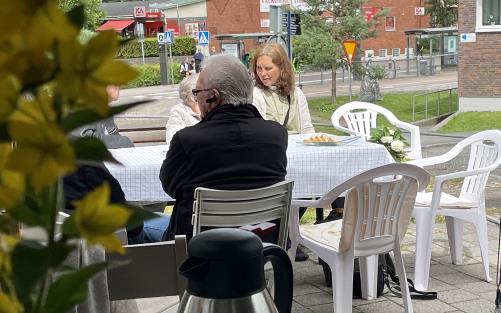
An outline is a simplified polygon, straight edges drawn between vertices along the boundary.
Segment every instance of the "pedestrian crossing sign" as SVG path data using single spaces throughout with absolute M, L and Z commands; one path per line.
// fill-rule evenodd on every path
M 198 44 L 201 45 L 209 45 L 210 35 L 209 31 L 199 31 L 198 34 Z
M 173 33 L 172 31 L 166 31 L 165 34 L 164 38 L 164 42 L 167 44 L 172 44 L 174 42 L 174 38 Z

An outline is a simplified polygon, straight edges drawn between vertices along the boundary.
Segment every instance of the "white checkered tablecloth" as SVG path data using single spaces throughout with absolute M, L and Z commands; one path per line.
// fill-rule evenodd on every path
M 314 146 L 301 144 L 303 138 L 311 136 L 311 134 L 306 135 L 293 135 L 289 137 L 289 146 L 287 152 L 288 163 L 287 170 L 287 179 L 295 181 L 293 197 L 298 198 L 303 198 L 321 195 L 340 183 L 361 172 L 383 165 L 394 162 L 391 156 L 382 145 L 366 143 L 361 140 L 340 146 Z M 159 178 L 159 171 L 167 150 L 167 145 L 127 148 L 110 150 L 111 154 L 124 165 L 105 163 L 111 173 L 120 183 L 128 201 L 167 201 L 172 199 L 163 190 Z

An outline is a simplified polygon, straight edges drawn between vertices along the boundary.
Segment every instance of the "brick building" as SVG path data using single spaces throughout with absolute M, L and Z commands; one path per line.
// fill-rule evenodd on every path
M 460 111 L 501 111 L 501 69 L 499 65 L 501 61 L 501 45 L 500 0 L 459 0 L 458 14 L 459 12 L 458 28 L 460 35 L 459 52 L 458 85 L 459 107 Z
M 363 41 L 361 47 L 364 51 L 364 57 L 374 56 L 377 60 L 377 58 L 401 57 L 402 58 L 406 55 L 407 43 L 404 31 L 409 29 L 424 28 L 429 27 L 429 16 L 424 14 L 424 0 L 372 0 L 363 7 L 367 15 L 379 9 L 385 9 L 389 11 L 377 28 L 377 37 L 368 39 Z M 414 48 L 415 44 L 414 37 L 410 43 L 409 55 L 414 55 Z

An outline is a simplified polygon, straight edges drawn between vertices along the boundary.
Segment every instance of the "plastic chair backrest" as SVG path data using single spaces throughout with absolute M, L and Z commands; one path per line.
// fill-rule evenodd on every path
M 285 181 L 264 188 L 245 190 L 218 190 L 199 187 L 195 189 L 194 214 L 193 224 L 194 236 L 201 232 L 202 227 L 237 227 L 252 224 L 256 224 L 280 219 L 278 245 L 285 249 L 288 231 L 288 220 L 292 193 L 293 181 Z
M 134 245 L 125 246 L 126 254 L 122 255 L 118 254 L 106 254 L 106 261 L 124 261 L 129 263 L 116 267 L 107 270 L 108 286 L 110 301 L 132 299 L 171 296 L 177 295 L 182 296 L 186 287 L 186 279 L 178 273 L 178 269 L 187 257 L 187 246 L 186 237 L 184 236 L 176 236 L 174 241 Z
M 385 108 L 372 103 L 358 101 L 354 101 L 345 104 L 336 109 L 331 116 L 331 121 L 334 127 L 337 129 L 353 135 L 362 136 L 365 140 L 369 140 L 371 137 L 371 130 L 377 127 L 377 118 L 378 114 L 382 115 L 392 124 L 399 128 L 409 131 L 411 135 L 410 150 L 410 157 L 417 159 L 421 159 L 422 155 L 421 150 L 420 136 L 419 127 L 399 120 L 392 112 Z M 345 120 L 347 128 L 341 125 L 341 117 Z
M 490 170 L 494 170 L 501 165 L 501 132 L 497 130 L 487 130 L 473 135 L 456 144 L 451 150 L 453 152 L 457 155 L 458 154 L 469 146 L 470 150 L 469 158 L 466 170 L 468 171 L 486 168 Z M 490 173 L 488 171 L 483 173 L 466 177 L 463 182 L 460 194 L 461 197 L 473 200 L 477 200 L 482 196 Z
M 395 242 L 400 243 L 404 236 L 409 223 L 417 191 L 423 190 L 428 184 L 430 176 L 426 170 L 414 165 L 398 163 L 382 166 L 362 173 L 337 186 L 322 197 L 326 202 L 341 195 L 344 191 L 348 191 L 346 196 L 344 214 L 339 249 L 340 253 L 346 251 L 353 247 L 355 256 L 364 256 L 378 254 L 393 250 Z

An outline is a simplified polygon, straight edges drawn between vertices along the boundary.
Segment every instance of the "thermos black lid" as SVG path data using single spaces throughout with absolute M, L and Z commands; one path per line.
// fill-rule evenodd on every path
M 265 286 L 264 274 L 263 246 L 260 237 L 250 232 L 237 229 L 221 228 L 205 231 L 193 237 L 188 246 L 188 252 L 189 258 L 183 264 L 180 269 L 181 274 L 188 278 L 188 292 L 193 295 L 204 298 L 222 299 L 246 297 L 263 290 Z
M 257 257 L 262 255 L 263 246 L 260 238 L 251 232 L 229 228 L 222 228 L 203 232 L 192 238 L 188 246 L 188 256 L 193 257 L 202 258 L 208 260 L 239 259 L 248 259 Z

